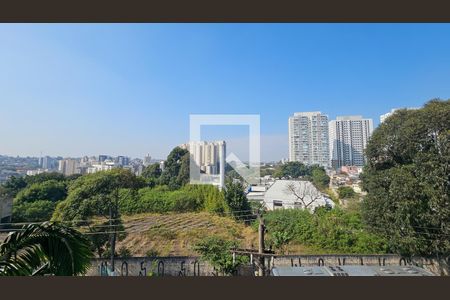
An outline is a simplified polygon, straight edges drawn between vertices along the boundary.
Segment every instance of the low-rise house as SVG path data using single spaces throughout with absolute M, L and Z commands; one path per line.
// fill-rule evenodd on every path
M 264 203 L 267 209 L 271 210 L 283 208 L 289 208 L 308 209 L 311 211 L 318 207 L 325 206 L 334 207 L 334 202 L 326 195 L 322 193 L 309 181 L 291 180 L 277 180 L 266 192 L 264 196 Z

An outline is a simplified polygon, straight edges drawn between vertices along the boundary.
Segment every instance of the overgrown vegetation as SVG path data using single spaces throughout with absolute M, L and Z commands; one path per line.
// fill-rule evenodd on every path
M 355 197 L 356 196 L 356 192 L 354 191 L 352 187 L 346 186 L 342 186 L 338 188 L 337 191 L 340 199 L 351 199 Z
M 67 186 L 73 181 L 74 177 L 67 177 L 58 173 L 43 173 L 34 176 L 16 177 L 12 177 L 0 187 L 0 197 L 13 199 L 13 222 L 31 222 L 48 221 L 51 217 L 55 209 L 57 203 L 65 199 L 67 195 Z
M 119 203 L 120 212 L 130 215 L 140 213 L 152 213 L 185 212 L 206 211 L 216 213 L 223 213 L 229 210 L 225 200 L 224 195 L 216 187 L 208 185 L 187 185 L 177 190 L 173 191 L 163 187 L 149 188 L 143 188 L 138 191 L 133 193 L 128 190 L 122 190 Z
M 208 236 L 197 243 L 194 248 L 197 252 L 201 254 L 202 258 L 210 263 L 217 271 L 226 275 L 235 275 L 240 265 L 248 262 L 248 257 L 244 256 L 236 256 L 236 260 L 234 262 L 230 249 L 238 247 L 237 243 L 233 241 L 226 240 L 222 238 L 215 236 Z
M 278 250 L 282 250 L 288 243 L 295 244 L 295 243 L 307 245 L 321 252 L 367 254 L 386 253 L 387 250 L 386 241 L 380 237 L 365 230 L 361 217 L 358 213 L 350 212 L 337 208 L 330 210 L 323 208 L 319 208 L 313 213 L 303 210 L 292 209 L 269 211 L 264 216 L 266 225 L 268 232 L 268 245 L 272 246 Z M 256 230 L 256 222 L 254 225 Z

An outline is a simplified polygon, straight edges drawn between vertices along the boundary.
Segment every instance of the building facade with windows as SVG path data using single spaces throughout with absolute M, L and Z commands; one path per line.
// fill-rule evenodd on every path
M 198 169 L 202 177 L 208 179 L 204 182 L 209 182 L 222 188 L 225 186 L 225 169 L 226 147 L 225 141 L 216 141 L 212 142 L 202 141 L 192 141 L 188 143 L 180 145 L 181 148 L 189 151 L 190 155 L 190 168 Z
M 373 123 L 372 119 L 367 119 L 360 116 L 341 116 L 329 122 L 330 154 L 331 161 L 330 163 L 332 167 L 336 169 L 345 166 L 363 166 L 366 160 L 364 153 L 367 143 L 373 132 Z
M 328 116 L 323 114 L 320 112 L 298 112 L 289 118 L 289 161 L 298 161 L 308 165 L 317 164 L 327 168 L 330 162 L 329 155 Z

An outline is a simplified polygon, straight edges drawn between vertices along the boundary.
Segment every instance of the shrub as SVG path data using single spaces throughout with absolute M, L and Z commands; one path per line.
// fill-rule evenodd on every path
M 294 209 L 278 210 L 269 212 L 264 216 L 269 235 L 272 241 L 280 239 L 284 242 L 291 241 L 311 246 L 318 249 L 343 253 L 358 253 L 362 254 L 379 253 L 385 253 L 387 250 L 385 240 L 378 236 L 368 232 L 364 227 L 359 213 L 351 212 L 347 212 L 338 208 L 331 210 L 327 210 L 324 208 L 319 208 L 312 214 L 307 211 Z M 284 236 L 277 236 L 277 232 L 283 232 Z M 258 224 L 254 224 L 255 228 Z
M 338 194 L 340 199 L 342 199 L 347 198 L 345 199 L 353 198 L 357 195 L 356 194 L 352 187 L 346 186 L 342 186 L 338 188 Z
M 157 250 L 153 249 L 150 249 L 146 251 L 146 256 L 149 257 L 156 257 L 160 255 L 160 254 Z
M 132 254 L 130 250 L 124 246 L 122 246 L 118 249 L 117 253 L 118 257 L 123 258 L 128 258 L 132 256 Z
M 229 241 L 216 236 L 210 236 L 203 239 L 197 243 L 194 247 L 195 251 L 199 252 L 204 260 L 206 260 L 220 272 L 227 275 L 232 275 L 236 274 L 238 267 L 244 263 L 248 262 L 248 257 L 237 256 L 235 262 L 233 262 L 233 258 L 230 249 L 239 246 L 233 241 Z
M 223 193 L 219 191 L 216 187 L 204 185 L 187 185 L 179 190 L 172 191 L 165 187 L 161 186 L 153 188 L 144 188 L 135 193 L 131 193 L 127 190 L 122 190 L 119 204 L 121 213 L 126 214 L 131 214 L 151 212 L 156 213 L 179 212 L 185 212 L 200 211 L 204 210 L 218 213 L 227 211 L 227 207 L 224 200 Z

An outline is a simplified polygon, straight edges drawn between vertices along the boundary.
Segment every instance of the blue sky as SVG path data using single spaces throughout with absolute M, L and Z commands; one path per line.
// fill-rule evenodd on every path
M 287 118 L 297 111 L 321 111 L 331 116 L 356 114 L 372 118 L 377 125 L 380 115 L 395 107 L 420 106 L 431 98 L 450 98 L 450 24 L 79 24 L 0 24 L 0 154 L 17 155 L 39 155 L 41 151 L 48 155 L 74 156 L 106 154 L 142 157 L 148 153 L 154 157 L 163 158 L 175 146 L 189 139 L 189 114 L 261 114 L 262 160 L 277 160 L 287 156 Z M 232 130 L 212 129 L 206 131 L 205 139 L 222 139 L 234 141 L 238 153 L 248 132 L 247 128 L 238 127 Z

